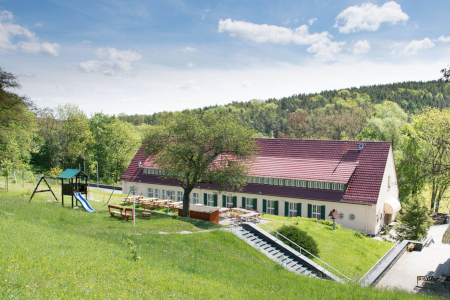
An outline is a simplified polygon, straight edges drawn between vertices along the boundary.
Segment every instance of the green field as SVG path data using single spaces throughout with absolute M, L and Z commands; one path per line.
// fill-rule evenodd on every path
M 7 193 L 0 191 L 0 298 L 5 299 L 120 299 L 305 299 L 408 299 L 422 297 L 396 291 L 386 291 L 369 288 L 362 288 L 354 284 L 346 285 L 303 277 L 288 272 L 230 233 L 218 229 L 218 225 L 165 215 L 162 211 L 153 213 L 151 220 L 137 219 L 135 229 L 132 223 L 110 218 L 103 202 L 89 201 L 97 212 L 93 213 L 61 207 L 61 203 L 49 203 L 50 194 L 40 194 L 28 205 L 29 191 L 18 190 Z M 208 230 L 212 231 L 189 234 L 174 234 L 186 230 L 191 232 Z M 137 254 L 129 244 L 130 240 L 137 246 Z M 325 261 L 326 253 L 319 242 L 322 252 L 321 256 Z M 120 201 L 118 195 L 112 202 Z M 164 231 L 173 234 L 157 234 Z

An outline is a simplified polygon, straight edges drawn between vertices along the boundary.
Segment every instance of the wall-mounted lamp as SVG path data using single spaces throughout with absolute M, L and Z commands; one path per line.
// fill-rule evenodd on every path
M 139 161 L 138 164 L 139 169 L 143 168 L 142 167 L 142 162 Z

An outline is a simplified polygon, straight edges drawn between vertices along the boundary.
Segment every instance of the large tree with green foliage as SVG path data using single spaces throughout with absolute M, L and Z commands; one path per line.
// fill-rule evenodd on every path
M 190 194 L 197 183 L 214 183 L 218 191 L 233 189 L 239 190 L 245 183 L 245 177 L 255 154 L 255 141 L 252 137 L 255 131 L 238 124 L 230 115 L 204 113 L 202 114 L 181 114 L 172 119 L 166 119 L 150 129 L 145 138 L 144 143 L 145 154 L 151 156 L 152 161 L 158 165 L 164 172 L 163 177 L 177 179 L 184 191 L 183 206 L 183 217 L 189 217 L 189 208 Z
M 14 75 L 5 71 L 0 66 L 0 161 L 7 160 L 11 161 L 17 167 L 28 163 L 30 156 L 30 152 L 33 151 L 33 142 L 32 140 L 35 128 L 35 116 L 33 111 L 34 105 L 30 100 L 11 91 L 21 87 Z
M 121 121 L 116 118 L 105 127 L 104 133 L 107 138 L 105 143 L 106 147 L 106 155 L 109 166 L 110 175 L 114 175 L 116 182 L 126 169 L 132 159 L 135 155 L 141 144 L 141 135 L 135 130 L 133 125 L 129 123 Z
M 403 204 L 402 213 L 397 216 L 397 224 L 395 228 L 397 235 L 397 239 L 401 241 L 406 239 L 411 240 L 417 240 L 421 238 L 426 236 L 429 228 L 432 224 L 432 221 L 430 217 L 428 217 L 428 210 L 424 203 L 423 199 L 416 195 L 409 200 L 408 203 Z

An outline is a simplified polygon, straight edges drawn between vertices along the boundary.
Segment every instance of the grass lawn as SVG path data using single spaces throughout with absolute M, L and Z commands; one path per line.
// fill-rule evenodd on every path
M 362 288 L 354 284 L 346 285 L 303 277 L 288 272 L 230 233 L 219 230 L 185 235 L 179 234 L 156 234 L 162 232 L 198 231 L 208 229 L 217 229 L 218 225 L 166 215 L 161 212 L 153 212 L 151 220 L 137 219 L 135 229 L 132 223 L 110 218 L 103 202 L 89 201 L 97 213 L 88 213 L 82 210 L 61 207 L 61 203 L 48 203 L 45 199 L 51 199 L 51 194 L 39 194 L 28 204 L 30 191 L 17 190 L 7 193 L 0 191 L 0 298 L 25 299 L 29 298 L 38 299 L 202 299 L 407 299 L 424 297 L 396 291 L 387 291 L 369 288 Z M 139 259 L 135 260 L 130 239 L 137 248 Z
M 263 217 L 271 221 L 267 225 L 276 230 L 284 224 L 289 225 L 294 225 L 307 232 L 317 242 L 320 252 L 318 257 L 348 277 L 357 281 L 395 244 L 392 243 L 379 241 L 363 235 L 350 229 L 340 227 L 333 231 L 331 226 L 329 226 L 314 222 L 314 220 L 302 218 L 292 218 L 268 215 L 267 214 Z M 269 232 L 273 231 L 266 226 L 260 225 L 261 228 Z M 314 259 L 317 263 L 321 263 L 318 260 Z

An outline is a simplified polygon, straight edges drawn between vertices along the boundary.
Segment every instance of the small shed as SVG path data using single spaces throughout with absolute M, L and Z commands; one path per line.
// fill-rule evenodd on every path
M 87 186 L 87 181 L 88 175 L 84 172 L 80 170 L 76 169 L 67 169 L 56 178 L 61 180 L 62 207 L 64 205 L 64 195 L 70 195 L 72 199 L 72 209 L 74 206 L 74 193 L 79 192 L 85 195 L 85 199 L 87 199 L 87 195 L 88 191 Z
M 195 205 L 190 205 L 190 218 L 203 220 L 215 223 L 219 223 L 219 212 L 220 208 L 218 207 L 205 206 Z M 183 214 L 183 206 L 179 206 L 177 207 L 178 211 L 178 216 L 182 216 Z

